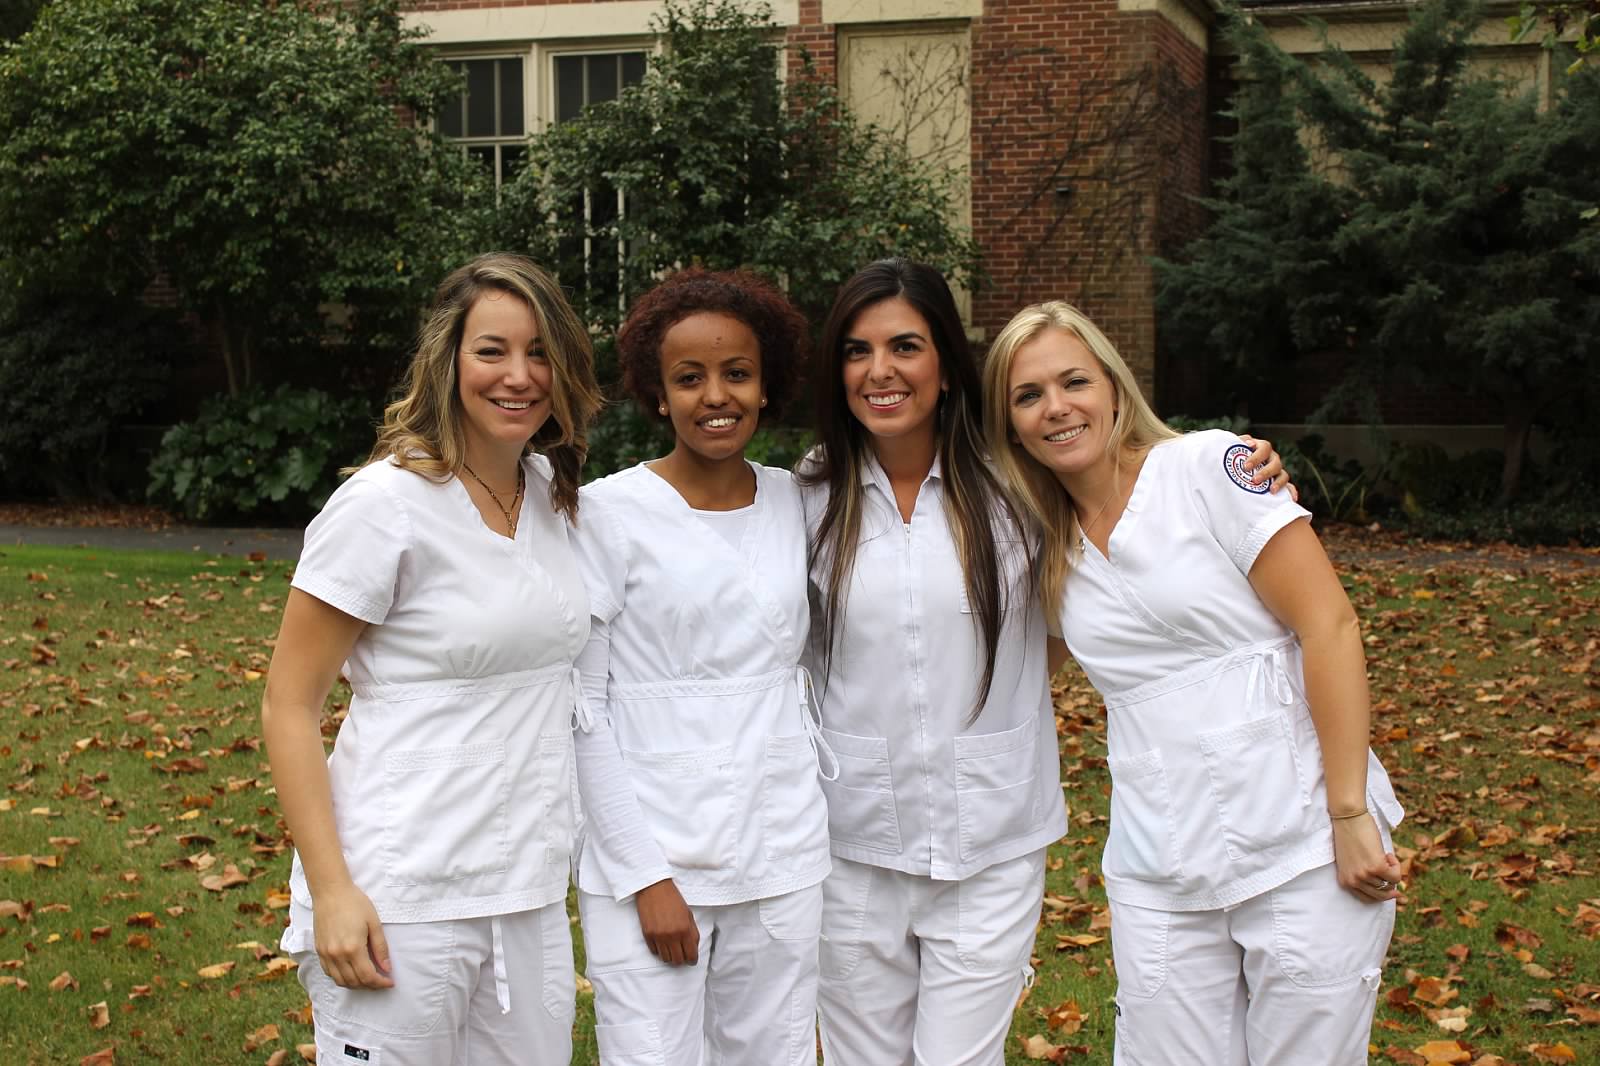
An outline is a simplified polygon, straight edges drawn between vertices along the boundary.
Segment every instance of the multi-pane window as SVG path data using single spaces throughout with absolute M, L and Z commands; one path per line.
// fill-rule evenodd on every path
M 584 263 L 583 284 L 592 305 L 623 301 L 620 282 L 621 265 L 625 251 L 612 230 L 626 208 L 623 193 L 606 184 L 588 190 L 572 206 L 588 222 L 584 232 L 565 239 L 560 250 L 562 261 Z M 554 57 L 553 70 L 554 96 L 552 114 L 557 123 L 575 118 L 585 106 L 618 99 L 624 87 L 641 82 L 647 61 L 643 51 L 603 54 L 559 54 Z
M 526 141 L 524 60 L 520 57 L 450 59 L 445 61 L 464 75 L 464 91 L 441 107 L 436 119 L 438 131 L 445 137 L 459 142 L 468 156 L 479 160 L 494 177 L 497 189 L 515 176 L 526 155 Z

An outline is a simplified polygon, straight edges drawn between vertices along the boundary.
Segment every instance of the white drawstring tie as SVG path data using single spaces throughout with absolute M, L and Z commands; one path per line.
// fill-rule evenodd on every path
M 835 754 L 827 743 L 821 731 L 820 711 L 816 706 L 814 687 L 810 671 L 802 665 L 796 668 L 796 679 L 800 709 L 806 731 L 818 763 L 819 774 L 826 781 L 836 781 L 840 774 L 840 765 Z
M 502 1014 L 509 1014 L 511 1009 L 510 994 L 504 952 L 501 920 L 500 916 L 492 916 L 491 921 L 493 969 L 495 981 L 497 1002 Z

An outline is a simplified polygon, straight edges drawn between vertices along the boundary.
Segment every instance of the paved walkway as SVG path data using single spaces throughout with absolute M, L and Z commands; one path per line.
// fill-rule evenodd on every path
M 245 556 L 258 552 L 275 561 L 292 561 L 298 558 L 304 534 L 301 529 L 218 528 L 175 526 L 157 530 L 126 527 L 85 527 L 0 524 L 0 545 L 82 546 L 116 550 L 139 550 Z

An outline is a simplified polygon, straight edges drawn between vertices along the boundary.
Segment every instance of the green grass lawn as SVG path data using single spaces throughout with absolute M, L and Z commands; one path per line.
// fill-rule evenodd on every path
M 0 1063 L 73 1063 L 108 1048 L 120 1063 L 298 1062 L 310 1036 L 306 999 L 275 945 L 284 920 L 289 853 L 258 735 L 262 678 L 288 584 L 284 565 L 187 555 L 9 547 L 0 556 Z M 1600 712 L 1600 571 L 1492 572 L 1376 565 L 1345 570 L 1366 626 L 1378 748 L 1411 815 L 1398 833 L 1409 875 L 1373 1040 L 1380 1063 L 1600 1062 L 1600 880 L 1596 880 Z M 1072 834 L 1054 848 L 1037 950 L 1038 979 L 1017 1010 L 1008 1061 L 1110 1062 L 1113 985 L 1104 894 L 1097 873 L 1109 792 L 1100 702 L 1076 673 L 1059 678 L 1057 703 Z M 575 1063 L 595 1062 L 589 996 L 580 993 Z M 331 700 L 328 738 L 348 693 L 339 689 Z

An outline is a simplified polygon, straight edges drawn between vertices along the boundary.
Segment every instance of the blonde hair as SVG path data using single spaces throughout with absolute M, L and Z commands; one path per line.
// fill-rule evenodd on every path
M 1072 499 L 1056 476 L 1027 453 L 1011 434 L 1009 387 L 1012 366 L 1019 350 L 1051 329 L 1076 337 L 1093 354 L 1113 384 L 1116 409 L 1105 452 L 1114 459 L 1119 472 L 1126 456 L 1178 435 L 1161 421 L 1144 397 L 1133 374 L 1108 338 L 1082 312 L 1060 300 L 1025 307 L 1000 331 L 990 349 L 983 368 L 984 432 L 989 454 L 1010 495 L 1041 529 L 1041 546 L 1037 571 L 1041 601 L 1047 611 L 1057 610 L 1065 579 L 1076 558 L 1081 533 Z
M 550 494 L 551 506 L 571 519 L 576 517 L 581 469 L 587 450 L 587 432 L 603 402 L 595 377 L 591 339 L 553 277 L 529 259 L 509 253 L 490 253 L 479 256 L 450 274 L 438 288 L 428 320 L 421 329 L 417 349 L 402 381 L 399 398 L 386 407 L 369 462 L 392 459 L 397 465 L 438 481 L 461 472 L 466 447 L 458 393 L 458 357 L 467 314 L 481 296 L 495 290 L 516 295 L 532 310 L 552 373 L 551 415 L 530 440 L 523 453 L 538 451 L 550 460 L 553 472 Z

